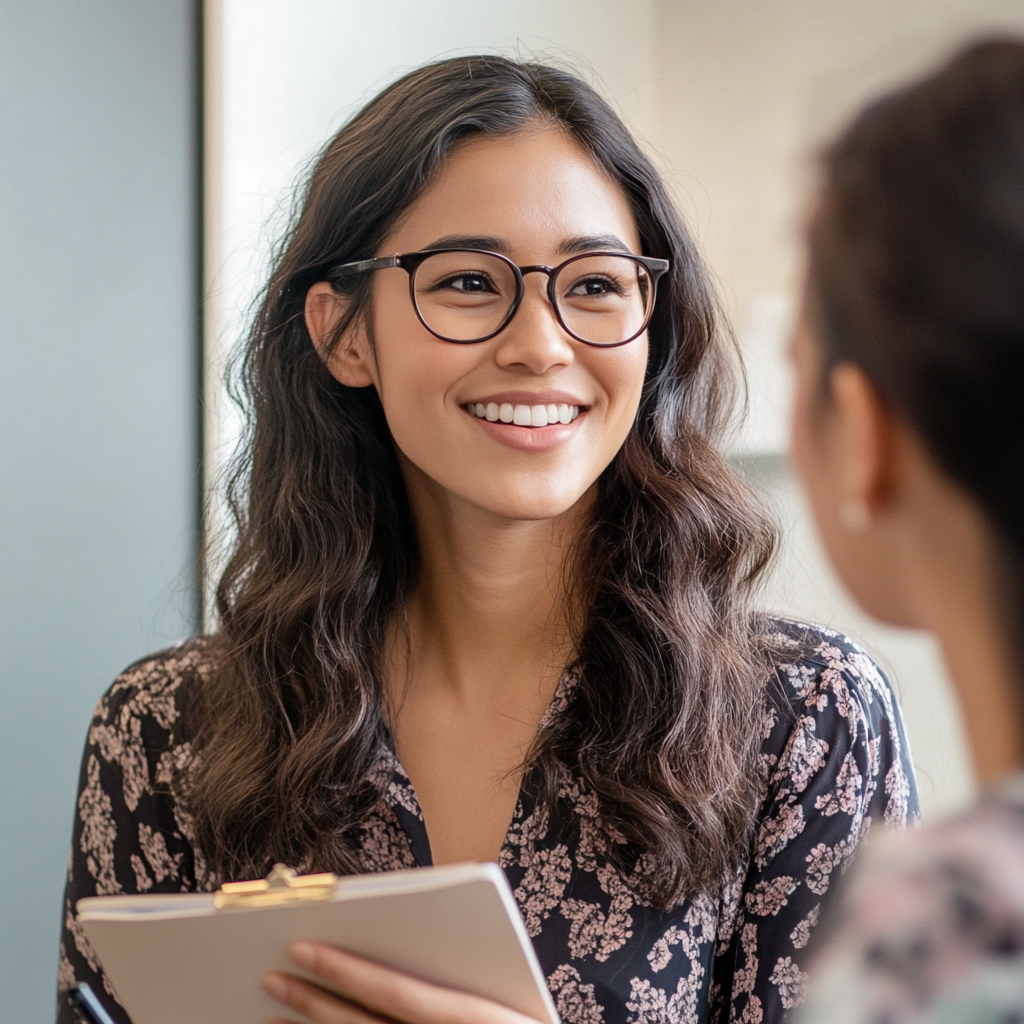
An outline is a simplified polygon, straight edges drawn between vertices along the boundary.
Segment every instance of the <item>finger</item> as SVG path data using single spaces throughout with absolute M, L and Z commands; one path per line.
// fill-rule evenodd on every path
M 279 972 L 271 972 L 263 978 L 263 988 L 274 999 L 297 1011 L 317 1024 L 392 1024 L 368 1010 L 304 980 Z M 297 1024 L 282 1019 L 280 1024 Z
M 432 984 L 323 944 L 302 942 L 293 945 L 289 951 L 295 962 L 350 1001 L 386 1018 L 408 1024 L 537 1024 L 533 1019 L 486 999 Z

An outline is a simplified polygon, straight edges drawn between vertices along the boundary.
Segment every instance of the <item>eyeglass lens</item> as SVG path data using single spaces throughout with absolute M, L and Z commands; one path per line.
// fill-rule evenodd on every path
M 413 277 L 414 296 L 422 320 L 434 333 L 453 341 L 474 341 L 490 336 L 501 328 L 516 298 L 516 275 L 511 265 L 493 255 L 469 251 L 432 254 L 418 266 Z M 639 334 L 650 311 L 652 296 L 651 279 L 645 267 L 626 256 L 590 255 L 569 262 L 558 271 L 553 289 L 559 314 L 565 327 L 579 339 L 597 345 L 617 345 Z

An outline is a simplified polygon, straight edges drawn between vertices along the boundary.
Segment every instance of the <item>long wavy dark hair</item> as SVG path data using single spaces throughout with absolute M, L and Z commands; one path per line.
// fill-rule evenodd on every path
M 608 104 L 576 75 L 542 64 L 479 56 L 446 60 L 412 72 L 379 94 L 328 142 L 308 179 L 252 328 L 243 365 L 250 406 L 249 432 L 231 486 L 238 541 L 216 593 L 220 621 L 208 683 L 197 693 L 194 744 L 199 756 L 188 794 L 198 845 L 220 877 L 257 876 L 276 860 L 316 870 L 357 871 L 357 829 L 381 795 L 371 770 L 387 737 L 378 672 L 387 630 L 417 577 L 417 540 L 392 439 L 375 390 L 347 388 L 332 377 L 312 343 L 302 316 L 307 290 L 335 264 L 372 257 L 396 220 L 423 192 L 456 144 L 473 136 L 504 136 L 545 124 L 559 125 L 620 185 L 631 207 L 645 254 L 672 260 L 649 329 L 650 357 L 638 415 L 625 444 L 599 480 L 595 510 L 571 560 L 575 580 L 586 580 L 584 622 L 575 643 L 582 680 L 571 703 L 537 738 L 528 759 L 539 799 L 551 807 L 563 778 L 580 778 L 597 794 L 604 819 L 649 866 L 649 898 L 659 906 L 717 884 L 750 840 L 759 787 L 756 762 L 768 672 L 748 595 L 774 549 L 774 527 L 717 450 L 740 390 L 734 354 L 701 258 L 654 167 Z M 336 336 L 367 307 L 369 277 L 351 283 L 349 311 Z

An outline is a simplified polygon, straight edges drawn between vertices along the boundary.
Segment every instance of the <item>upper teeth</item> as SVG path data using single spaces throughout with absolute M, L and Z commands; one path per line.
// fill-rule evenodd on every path
M 469 403 L 465 409 L 479 418 L 494 422 L 512 423 L 519 426 L 542 427 L 555 423 L 568 424 L 579 416 L 580 406 L 564 404 L 543 404 L 533 405 L 489 402 L 491 403 Z

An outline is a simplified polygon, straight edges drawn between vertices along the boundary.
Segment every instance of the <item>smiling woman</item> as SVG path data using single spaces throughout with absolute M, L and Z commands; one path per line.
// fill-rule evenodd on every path
M 133 666 L 100 702 L 86 755 L 68 898 L 62 981 L 104 982 L 73 915 L 75 899 L 96 893 L 210 888 L 224 879 L 262 875 L 277 860 L 305 870 L 380 871 L 465 860 L 496 860 L 506 871 L 563 1021 L 777 1020 L 801 998 L 801 958 L 834 872 L 845 867 L 872 818 L 899 825 L 916 813 L 916 795 L 899 713 L 887 683 L 867 657 L 837 634 L 756 614 L 750 598 L 773 549 L 773 527 L 718 451 L 736 387 L 732 351 L 701 261 L 656 172 L 610 108 L 579 78 L 546 66 L 477 56 L 428 65 L 389 87 L 330 140 L 313 172 L 252 330 L 244 368 L 253 411 L 233 487 L 240 539 L 218 589 L 219 631 Z M 323 984 L 269 975 L 266 990 L 313 1021 L 523 1021 L 505 1008 L 403 976 L 312 943 L 292 952 Z

